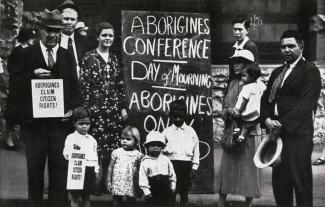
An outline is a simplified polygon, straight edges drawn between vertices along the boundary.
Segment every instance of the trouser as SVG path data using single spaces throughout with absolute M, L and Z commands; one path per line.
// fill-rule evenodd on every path
M 192 162 L 190 161 L 173 160 L 170 162 L 172 162 L 177 179 L 176 186 L 176 194 L 178 193 L 180 196 L 180 202 L 183 203 L 187 203 L 188 201 L 188 192 L 191 186 L 191 180 Z
M 71 128 L 66 125 L 71 123 L 56 121 L 48 121 L 47 121 L 30 124 L 22 126 L 22 136 L 25 142 L 27 162 L 28 180 L 28 198 L 31 207 L 35 207 L 44 206 L 43 199 L 44 177 L 44 172 L 47 158 L 48 160 L 48 173 L 49 179 L 48 206 L 55 207 L 64 207 L 68 205 L 68 200 L 66 187 L 67 177 L 67 162 L 62 155 L 64 146 L 65 139 Z
M 313 207 L 313 195 L 312 188 L 313 190 L 312 175 L 311 156 L 313 148 L 313 144 L 312 139 L 295 139 L 295 137 L 291 137 L 283 139 L 283 148 L 281 156 L 281 163 L 277 166 L 273 168 L 272 175 L 272 181 L 273 191 L 276 203 L 278 207 L 293 207 L 293 192 L 295 192 L 296 201 L 297 207 Z
M 152 197 L 151 199 L 147 201 L 147 206 L 154 207 L 170 207 L 174 206 L 174 197 L 170 187 L 170 183 L 169 176 L 167 175 L 158 175 L 156 176 L 150 177 L 148 178 Z

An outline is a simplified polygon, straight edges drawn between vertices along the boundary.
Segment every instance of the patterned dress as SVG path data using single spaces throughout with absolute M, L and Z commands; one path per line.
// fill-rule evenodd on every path
M 138 150 L 127 151 L 122 148 L 120 148 L 113 151 L 111 156 L 115 163 L 113 170 L 112 179 L 112 195 L 124 196 L 124 195 L 132 197 L 136 196 L 136 190 L 139 189 L 138 184 L 138 175 L 140 163 L 143 156 Z
M 119 147 L 119 140 L 122 127 L 121 109 L 123 108 L 124 97 L 122 75 L 121 69 L 116 56 L 110 53 L 110 54 L 107 64 L 95 49 L 86 53 L 82 61 L 80 73 L 80 87 L 83 100 L 83 104 L 91 113 L 91 128 L 89 133 L 95 138 L 98 144 L 98 155 L 100 159 L 109 159 L 110 153 L 115 149 Z

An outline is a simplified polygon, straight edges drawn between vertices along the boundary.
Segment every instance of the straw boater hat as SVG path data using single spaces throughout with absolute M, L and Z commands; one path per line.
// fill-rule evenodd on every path
M 58 10 L 48 11 L 50 10 L 45 9 L 40 15 L 40 22 L 41 26 L 42 26 L 54 29 L 61 29 L 65 27 L 62 25 L 62 21 L 63 17 Z
M 281 138 L 277 138 L 276 142 L 272 140 L 271 140 L 269 136 L 266 136 L 262 141 L 258 147 L 254 157 L 253 159 L 256 166 L 256 167 L 260 168 L 264 168 L 269 166 L 273 167 L 280 163 L 281 159 L 280 155 L 282 151 L 283 145 Z
M 160 132 L 156 131 L 152 131 L 147 135 L 146 140 L 144 144 L 145 146 L 150 143 L 153 142 L 158 142 L 162 143 L 163 146 L 167 145 L 166 144 L 166 140 L 162 134 Z
M 254 62 L 255 61 L 254 56 L 255 55 L 251 54 L 253 53 L 248 50 L 242 49 L 244 50 L 235 50 L 234 54 L 230 57 L 230 61 L 231 59 L 232 61 L 236 59 L 245 59 L 251 62 Z

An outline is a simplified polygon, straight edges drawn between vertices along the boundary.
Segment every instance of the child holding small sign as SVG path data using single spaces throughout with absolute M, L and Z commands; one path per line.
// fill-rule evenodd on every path
M 112 193 L 113 197 L 114 206 L 122 206 L 124 203 L 128 206 L 134 206 L 135 202 L 135 197 L 139 189 L 138 184 L 138 174 L 139 170 L 140 162 L 144 154 L 138 151 L 140 142 L 140 135 L 138 129 L 134 127 L 130 126 L 126 126 L 122 131 L 121 140 L 121 146 L 123 147 L 114 150 L 111 155 L 111 160 L 108 168 L 107 181 L 107 185 L 108 191 Z
M 90 113 L 84 107 L 78 107 L 74 109 L 71 117 L 75 128 L 75 132 L 68 135 L 65 142 L 65 146 L 63 152 L 64 157 L 69 161 L 69 165 L 67 183 L 67 188 L 69 192 L 71 200 L 71 207 L 89 207 L 90 203 L 89 198 L 91 194 L 95 192 L 95 182 L 98 177 L 99 168 L 98 163 L 97 147 L 97 143 L 95 139 L 90 135 L 88 133 L 90 126 Z

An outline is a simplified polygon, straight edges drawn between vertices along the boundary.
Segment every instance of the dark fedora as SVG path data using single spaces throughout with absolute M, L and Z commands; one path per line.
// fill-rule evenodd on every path
M 16 38 L 18 41 L 19 42 L 21 43 L 26 41 L 30 39 L 32 39 L 36 37 L 36 33 L 34 29 L 26 28 L 21 28 L 17 37 Z
M 81 13 L 81 8 L 77 5 L 71 0 L 66 0 L 58 6 L 57 9 L 62 13 L 63 10 L 67 8 L 71 8 L 77 11 L 77 12 L 80 17 Z
M 62 21 L 63 17 L 58 10 L 48 11 L 50 10 L 45 9 L 40 15 L 40 22 L 42 26 L 49 28 L 56 29 L 61 29 L 65 27 L 62 25 Z

